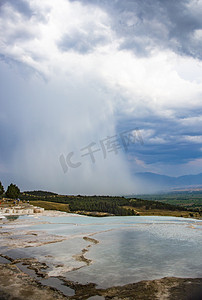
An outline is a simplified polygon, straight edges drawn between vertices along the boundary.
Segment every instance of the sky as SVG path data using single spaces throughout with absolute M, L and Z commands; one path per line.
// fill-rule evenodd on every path
M 121 194 L 146 192 L 144 182 L 139 182 L 136 173 L 149 172 L 172 176 L 201 173 L 202 159 L 202 0 L 110 0 L 74 0 L 0 0 L 0 179 L 5 187 L 12 182 L 18 185 L 21 190 L 41 189 L 68 194 Z

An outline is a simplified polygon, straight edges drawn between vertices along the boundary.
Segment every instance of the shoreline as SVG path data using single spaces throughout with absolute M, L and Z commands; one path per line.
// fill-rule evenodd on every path
M 132 300 L 136 299 L 147 300 L 180 300 L 191 300 L 199 299 L 202 294 L 202 278 L 188 278 L 166 277 L 160 279 L 143 281 L 122 286 L 115 286 L 105 289 L 97 289 L 95 283 L 89 283 L 85 285 L 70 281 L 61 276 L 55 277 L 63 281 L 63 285 L 75 291 L 74 295 L 69 296 L 65 295 L 56 288 L 44 285 L 38 280 L 23 272 L 16 264 L 17 262 L 13 261 L 13 262 L 4 264 L 0 263 L 0 299 L 4 300 L 8 299 L 23 300 L 28 300 L 26 299 L 34 300 L 40 297 L 41 299 L 52 300 L 58 299 L 59 300 L 83 300 L 88 299 L 91 297 L 100 296 L 96 299 Z
M 13 212 L 2 213 L 0 210 L 0 224 L 1 226 L 1 221 L 6 220 L 8 216 L 9 217 L 30 216 L 37 218 L 42 216 L 47 217 L 45 216 L 50 217 L 71 216 L 90 217 L 98 218 L 117 217 L 119 216 L 117 216 L 112 214 L 100 212 L 81 211 L 71 212 L 67 212 L 59 210 L 43 210 L 43 208 L 39 207 L 34 207 L 37 209 L 39 208 L 38 212 L 32 213 L 27 213 L 25 209 L 24 213 L 23 210 L 22 211 L 13 213 Z M 202 220 L 202 217 L 198 217 L 194 216 L 193 217 L 187 216 L 178 216 L 171 214 L 157 214 L 159 213 L 153 211 L 151 212 L 146 212 L 136 216 L 137 217 L 174 217 L 181 218 L 185 219 Z M 133 216 L 126 216 L 129 217 L 135 217 Z M 41 211 L 39 210 L 42 209 Z

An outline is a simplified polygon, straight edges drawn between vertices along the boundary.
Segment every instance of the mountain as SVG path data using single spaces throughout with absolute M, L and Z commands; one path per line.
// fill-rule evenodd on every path
M 202 173 L 195 175 L 187 175 L 176 177 L 167 176 L 149 172 L 141 172 L 135 174 L 135 177 L 142 182 L 144 182 L 150 186 L 153 186 L 155 190 L 163 189 L 180 188 L 184 188 L 192 186 L 202 186 Z
M 176 179 L 177 185 L 202 185 L 202 173 L 195 175 L 188 175 L 177 177 L 177 181 Z

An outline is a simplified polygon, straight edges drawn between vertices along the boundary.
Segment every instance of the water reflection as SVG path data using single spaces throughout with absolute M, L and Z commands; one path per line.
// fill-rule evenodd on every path
M 121 285 L 142 280 L 162 278 L 167 276 L 186 277 L 202 277 L 202 261 L 201 257 L 202 245 L 202 221 L 188 219 L 169 217 L 120 217 L 98 218 L 67 215 L 67 217 L 41 217 L 36 220 L 36 224 L 25 228 L 26 230 L 43 231 L 51 234 L 55 234 L 64 236 L 68 239 L 59 243 L 45 245 L 38 247 L 27 248 L 21 249 L 7 250 L 8 255 L 16 257 L 34 257 L 45 263 L 49 266 L 49 275 L 54 276 L 63 275 L 69 280 L 77 281 L 81 283 L 93 282 L 97 283 L 99 287 L 105 288 L 114 285 Z M 82 250 L 88 247 L 88 252 L 84 253 L 84 257 L 93 261 L 88 267 L 84 262 L 75 260 L 75 254 L 80 254 Z M 95 245 L 91 242 L 83 239 L 85 235 L 100 241 L 100 243 Z M 27 217 L 19 217 L 25 221 Z M 41 222 L 48 222 L 45 225 Z M 34 220 L 29 217 L 28 220 Z

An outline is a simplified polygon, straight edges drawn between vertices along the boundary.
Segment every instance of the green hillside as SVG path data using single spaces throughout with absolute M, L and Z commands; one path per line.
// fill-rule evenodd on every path
M 28 192 L 21 193 L 20 199 L 45 208 L 46 209 L 55 209 L 77 213 L 91 215 L 99 216 L 114 215 L 120 216 L 143 215 L 168 215 L 190 217 L 200 217 L 200 212 L 195 212 L 191 209 L 168 203 L 150 200 L 145 200 L 141 199 L 133 198 L 106 196 L 87 196 L 79 195 L 75 196 L 69 195 L 60 195 L 53 193 L 41 191 L 30 191 Z

